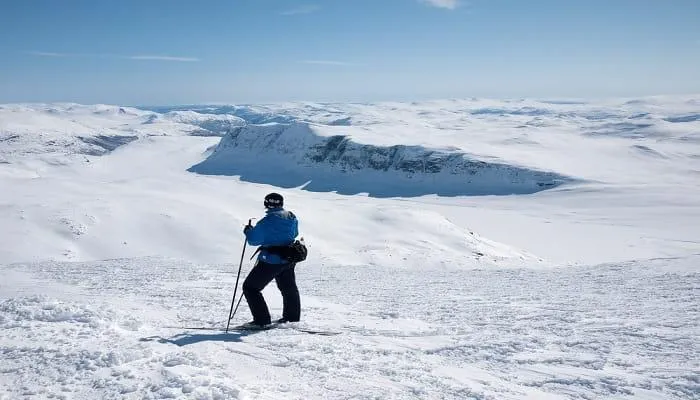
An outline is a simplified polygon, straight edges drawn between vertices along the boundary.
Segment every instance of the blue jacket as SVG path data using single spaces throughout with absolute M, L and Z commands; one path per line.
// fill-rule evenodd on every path
M 298 221 L 296 217 L 293 213 L 282 208 L 266 209 L 266 215 L 256 225 L 245 232 L 246 238 L 248 243 L 253 246 L 260 246 L 258 260 L 270 264 L 283 264 L 287 262 L 280 257 L 265 250 L 265 246 L 272 246 L 287 245 L 293 243 L 298 234 Z

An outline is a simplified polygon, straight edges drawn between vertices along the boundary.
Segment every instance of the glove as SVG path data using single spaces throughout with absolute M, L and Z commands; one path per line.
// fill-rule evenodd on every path
M 252 229 L 252 226 L 250 225 L 246 225 L 243 230 L 243 233 L 246 234 L 247 234 L 250 229 Z

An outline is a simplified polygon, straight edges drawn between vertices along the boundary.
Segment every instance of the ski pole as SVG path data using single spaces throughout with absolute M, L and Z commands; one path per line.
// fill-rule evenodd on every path
M 237 292 L 238 285 L 242 267 L 244 257 L 247 243 L 247 238 L 244 238 L 244 244 L 239 265 L 239 269 L 238 272 L 232 300 L 227 323 L 226 332 L 227 334 L 230 324 L 230 322 L 234 315 L 235 314 L 233 309 Z M 251 218 L 248 223 L 248 226 L 251 226 L 252 220 Z
M 232 315 L 235 315 L 244 295 L 242 293 L 241 296 L 240 296 Z

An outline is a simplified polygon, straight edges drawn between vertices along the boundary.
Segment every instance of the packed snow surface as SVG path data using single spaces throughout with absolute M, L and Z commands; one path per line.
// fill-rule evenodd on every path
M 141 108 L 114 105 L 0 104 L 0 400 L 9 399 L 543 399 L 700 399 L 700 140 L 700 101 L 693 96 L 608 100 L 447 100 L 411 103 L 343 104 L 205 105 Z M 296 213 L 311 256 L 296 268 L 302 299 L 302 321 L 265 332 L 224 332 L 241 255 L 243 224 L 262 215 L 262 197 L 273 190 L 284 194 L 287 207 Z M 281 314 L 281 299 L 273 282 L 264 292 L 274 318 Z M 250 312 L 243 301 L 232 324 L 250 321 Z M 252 250 L 248 247 L 241 275 L 248 275 Z M 311 335 L 301 329 L 333 332 L 333 336 Z

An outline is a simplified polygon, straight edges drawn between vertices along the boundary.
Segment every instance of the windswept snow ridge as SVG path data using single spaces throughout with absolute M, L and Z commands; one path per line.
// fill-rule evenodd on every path
M 223 114 L 204 114 L 190 110 L 186 111 L 171 111 L 162 115 L 155 115 L 144 123 L 149 124 L 153 124 L 164 120 L 168 121 L 197 126 L 202 129 L 191 132 L 191 135 L 198 136 L 222 136 L 227 132 L 233 128 L 246 125 L 246 121 L 233 115 Z
M 400 145 L 386 146 L 359 143 L 347 135 L 325 136 L 316 126 L 305 123 L 283 124 L 272 123 L 263 125 L 249 125 L 234 129 L 224 136 L 212 154 L 204 161 L 190 168 L 191 172 L 216 175 L 240 175 L 243 180 L 289 188 L 302 186 L 309 191 L 332 191 L 342 194 L 366 193 L 375 197 L 418 196 L 428 194 L 437 194 L 442 196 L 528 194 L 555 187 L 573 179 L 551 172 L 539 171 L 496 162 L 478 160 L 455 149 L 431 149 L 421 146 Z
M 216 118 L 228 118 L 232 116 L 251 124 L 280 123 L 289 123 L 299 121 L 298 117 L 284 113 L 284 111 L 277 109 L 269 109 L 266 107 L 250 105 L 185 105 L 181 106 L 145 107 L 143 109 L 166 115 L 170 115 L 183 112 L 188 114 L 192 112 L 209 117 L 213 116 Z

